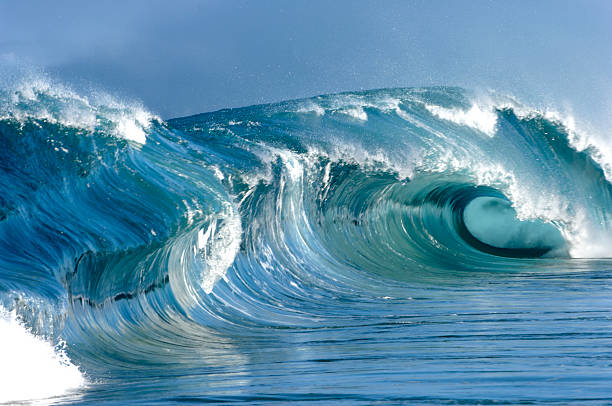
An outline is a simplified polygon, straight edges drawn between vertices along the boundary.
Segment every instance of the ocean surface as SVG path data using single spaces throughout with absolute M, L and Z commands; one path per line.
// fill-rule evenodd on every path
M 29 78 L 0 89 L 0 403 L 73 404 L 182 404 L 246 402 L 250 404 L 501 404 L 612 403 L 612 259 L 612 191 L 612 149 L 607 141 L 579 129 L 570 115 L 526 106 L 509 96 L 446 87 L 372 90 L 219 111 L 163 121 L 138 104 L 122 102 L 103 93 L 80 94 L 47 78 Z

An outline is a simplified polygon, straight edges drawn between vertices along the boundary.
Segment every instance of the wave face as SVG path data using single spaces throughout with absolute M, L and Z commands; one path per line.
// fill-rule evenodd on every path
M 140 107 L 119 103 L 104 95 L 85 97 L 42 79 L 3 90 L 0 111 L 0 305 L 32 333 L 56 346 L 70 358 L 56 368 L 78 367 L 82 375 L 57 386 L 55 402 L 145 402 L 223 401 L 474 402 L 506 400 L 524 402 L 609 399 L 609 349 L 609 286 L 612 233 L 612 168 L 608 150 L 553 113 L 531 110 L 508 98 L 480 99 L 458 88 L 391 89 L 322 96 L 309 99 L 220 111 L 165 122 Z

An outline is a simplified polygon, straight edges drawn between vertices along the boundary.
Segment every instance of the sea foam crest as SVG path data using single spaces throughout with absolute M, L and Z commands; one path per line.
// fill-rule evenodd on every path
M 497 114 L 493 109 L 474 104 L 467 110 L 456 108 L 446 108 L 435 105 L 425 104 L 425 108 L 432 114 L 441 119 L 452 122 L 459 125 L 471 127 L 484 133 L 492 138 L 495 134 L 497 123 Z
M 328 100 L 321 99 L 317 104 L 313 100 L 301 101 L 295 112 L 302 114 L 314 114 L 321 116 L 325 115 L 327 112 L 341 114 L 356 120 L 364 122 L 368 121 L 368 115 L 365 109 L 368 108 L 378 110 L 386 113 L 395 112 L 399 115 L 404 114 L 399 107 L 401 101 L 388 95 L 383 95 L 379 97 L 373 98 L 357 94 L 334 94 Z
M 160 118 L 147 111 L 140 105 L 121 102 L 109 95 L 101 92 L 95 92 L 88 96 L 80 95 L 63 85 L 55 82 L 45 77 L 29 77 L 20 80 L 15 86 L 0 90 L 7 96 L 2 98 L 4 102 L 0 107 L 0 119 L 14 119 L 21 122 L 32 119 L 39 120 L 44 120 L 52 123 L 85 130 L 90 132 L 99 131 L 116 137 L 126 139 L 141 144 L 146 143 L 146 131 L 154 121 L 162 122 Z
M 40 399 L 63 395 L 71 390 L 77 389 L 85 384 L 85 379 L 77 367 L 70 361 L 65 353 L 59 346 L 54 348 L 50 343 L 30 333 L 17 317 L 15 311 L 8 311 L 0 306 L 0 359 L 3 363 L 0 367 L 0 403 Z

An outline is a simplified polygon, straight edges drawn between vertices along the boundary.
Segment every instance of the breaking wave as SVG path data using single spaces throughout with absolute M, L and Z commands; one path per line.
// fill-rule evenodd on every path
M 611 256 L 612 160 L 596 139 L 580 133 L 570 119 L 555 113 L 531 110 L 510 99 L 480 102 L 465 90 L 455 88 L 389 89 L 321 96 L 310 99 L 219 111 L 164 122 L 141 107 L 119 102 L 103 95 L 84 97 L 47 79 L 25 81 L 1 92 L 0 124 L 0 301 L 6 313 L 2 320 L 2 339 L 17 326 L 49 343 L 48 351 L 63 342 L 80 372 L 67 359 L 57 364 L 70 375 L 66 388 L 102 379 L 110 367 L 131 372 L 146 364 L 146 374 L 161 374 L 205 361 L 214 366 L 214 356 L 201 348 L 216 348 L 218 330 L 246 332 L 272 328 L 309 328 L 346 311 L 346 302 L 369 302 L 406 296 L 405 284 L 430 284 L 459 277 L 466 272 L 508 272 L 554 264 L 574 258 L 607 258 Z

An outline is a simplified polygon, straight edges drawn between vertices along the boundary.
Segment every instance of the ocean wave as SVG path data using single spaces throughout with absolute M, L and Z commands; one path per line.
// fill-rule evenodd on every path
M 605 146 L 557 116 L 505 102 L 486 104 L 458 88 L 390 89 L 334 95 L 215 112 L 163 122 L 143 109 L 102 97 L 85 97 L 47 81 L 34 81 L 2 91 L 0 138 L 5 146 L 0 154 L 0 297 L 31 330 L 35 324 L 26 309 L 10 304 L 36 297 L 34 309 L 61 309 L 61 323 L 51 322 L 35 331 L 66 340 L 69 355 L 89 376 L 97 377 L 110 367 L 130 371 L 145 363 L 153 375 L 172 365 L 195 365 L 232 345 L 218 342 L 217 329 L 228 329 L 239 334 L 273 328 L 309 328 L 346 310 L 345 303 L 411 299 L 405 284 L 432 284 L 471 272 L 506 272 L 550 266 L 572 258 L 610 258 L 612 192 Z

